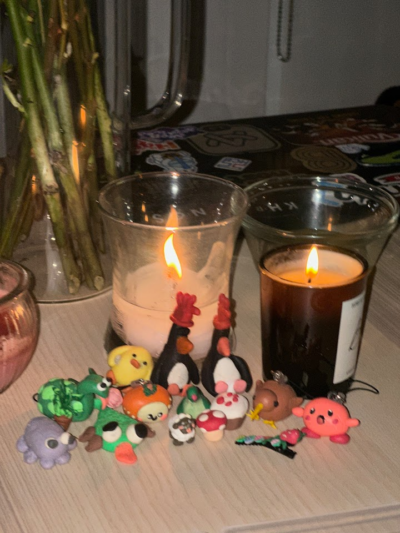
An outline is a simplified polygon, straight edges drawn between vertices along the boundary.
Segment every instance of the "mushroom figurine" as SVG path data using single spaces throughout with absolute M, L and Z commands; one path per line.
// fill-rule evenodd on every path
M 197 417 L 196 422 L 197 427 L 200 429 L 206 439 L 211 442 L 216 442 L 222 439 L 223 437 L 227 422 L 227 417 L 223 412 L 219 410 L 214 410 L 208 409 L 204 411 Z

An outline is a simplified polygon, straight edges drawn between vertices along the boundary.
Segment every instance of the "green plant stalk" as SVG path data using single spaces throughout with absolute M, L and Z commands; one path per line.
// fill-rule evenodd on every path
M 67 36 L 68 26 L 68 19 L 65 15 L 64 8 L 64 0 L 59 0 L 59 9 L 61 21 L 61 37 L 59 46 L 58 57 L 58 68 L 60 69 L 64 61 L 64 56 L 66 49 Z
M 113 136 L 112 131 L 112 123 L 102 85 L 100 70 L 97 61 L 94 67 L 94 92 L 97 105 L 96 111 L 99 130 L 102 143 L 105 164 L 106 176 L 107 181 L 111 181 L 117 178 L 117 172 L 115 160 Z M 89 38 L 92 49 L 94 49 L 94 37 L 90 19 L 90 17 L 87 18 Z
M 17 0 L 5 0 L 7 10 L 11 25 L 18 58 L 23 104 L 26 114 L 27 128 L 37 165 L 39 177 L 41 181 L 47 207 L 52 223 L 56 242 L 58 246 L 69 291 L 74 294 L 80 287 L 80 274 L 69 243 L 63 213 L 59 189 L 51 166 L 40 118 L 32 66 L 32 56 L 30 46 L 26 39 L 19 13 Z
M 95 65 L 94 74 L 94 86 L 97 105 L 96 111 L 100 135 L 101 137 L 104 156 L 106 175 L 107 181 L 111 181 L 117 178 L 117 172 L 115 160 L 113 136 L 112 131 L 112 123 L 110 115 L 109 115 L 106 101 L 103 90 L 100 73 L 98 65 Z
M 81 138 L 82 142 L 81 148 L 81 165 L 84 173 L 86 173 L 88 161 L 94 149 L 94 143 L 96 120 L 96 101 L 94 91 L 94 66 L 97 60 L 98 55 L 94 48 L 94 44 L 89 38 L 89 19 L 86 6 L 84 0 L 79 0 L 79 9 L 75 19 L 77 22 L 76 28 L 78 29 L 77 36 L 79 47 L 79 55 L 82 59 L 85 66 L 85 82 L 86 92 L 83 100 L 86 116 L 86 120 L 83 129 Z
M 31 39 L 32 44 L 31 48 L 32 68 L 43 112 L 48 129 L 48 141 L 54 168 L 57 172 L 64 191 L 69 212 L 74 220 L 71 229 L 75 229 L 75 237 L 79 248 L 81 261 L 86 281 L 89 287 L 101 290 L 104 286 L 104 278 L 101 265 L 90 235 L 85 208 L 71 168 L 65 155 L 60 129 L 54 105 L 41 66 L 38 54 L 33 42 L 33 36 L 28 18 L 22 18 L 26 33 Z
M 75 0 L 70 0 L 67 2 L 69 25 L 69 36 L 72 44 L 73 54 L 72 53 L 76 74 L 81 100 L 82 102 L 86 101 L 86 83 L 83 64 L 82 56 L 80 52 L 79 38 L 78 33 L 77 27 L 78 21 L 77 23 L 76 7 Z
M 44 47 L 45 41 L 45 31 L 43 15 L 42 0 L 36 0 L 37 4 L 37 8 L 39 21 L 40 29 L 41 42 Z
M 66 80 L 65 67 L 64 65 L 61 70 L 54 76 L 54 95 L 57 106 L 58 114 L 62 131 L 62 137 L 65 151 L 68 157 L 70 168 L 75 170 L 74 168 L 72 147 L 75 142 L 76 144 L 76 137 L 73 119 L 73 114 Z
M 29 236 L 32 226 L 34 219 L 34 209 L 32 193 L 30 187 L 28 187 L 26 193 L 22 209 L 21 216 L 21 220 L 18 221 L 18 225 L 19 237 L 21 241 L 26 240 Z
M 47 36 L 45 44 L 44 55 L 44 64 L 43 66 L 45 78 L 49 83 L 51 81 L 54 58 L 56 54 L 58 35 L 58 24 L 56 23 L 58 11 L 58 7 L 57 0 L 49 0 L 50 7 L 49 8 L 49 15 L 47 25 Z
M 20 236 L 20 231 L 24 215 L 24 208 L 26 201 L 26 191 L 30 182 L 30 154 L 31 148 L 28 134 L 25 129 L 22 134 L 22 138 L 17 157 L 17 163 L 12 182 L 12 189 L 7 208 L 7 214 L 4 226 L 1 233 L 0 250 L 0 256 L 10 258 L 12 254 L 14 247 Z
M 105 247 L 104 230 L 100 213 L 97 201 L 98 195 L 97 170 L 96 161 L 93 151 L 89 158 L 86 171 L 86 180 L 88 191 L 87 197 L 89 202 L 90 224 L 91 222 L 92 235 L 96 245 L 97 249 L 104 253 L 105 253 Z

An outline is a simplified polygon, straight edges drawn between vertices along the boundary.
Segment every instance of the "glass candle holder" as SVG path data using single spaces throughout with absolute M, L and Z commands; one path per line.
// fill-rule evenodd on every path
M 7 260 L 0 260 L 0 393 L 4 392 L 24 371 L 31 359 L 36 347 L 39 333 L 39 323 L 37 307 L 29 291 L 29 277 L 26 271 L 18 264 Z
M 395 198 L 381 188 L 344 177 L 304 176 L 273 177 L 256 183 L 245 189 L 249 197 L 249 209 L 243 221 L 244 233 L 256 265 L 263 254 L 279 247 L 300 244 L 321 244 L 335 246 L 360 254 L 368 263 L 370 268 L 373 269 L 389 237 L 397 225 L 399 214 L 399 205 Z
M 313 247 L 317 255 L 316 267 L 307 267 L 312 247 L 308 245 L 294 245 L 272 250 L 260 259 L 261 287 L 262 360 L 264 377 L 271 380 L 271 372 L 279 370 L 285 374 L 298 394 L 311 397 L 326 396 L 330 391 L 347 392 L 355 372 L 361 339 L 368 270 L 367 262 L 359 255 L 336 247 L 320 245 Z
M 195 316 L 189 339 L 195 345 L 191 355 L 196 360 L 205 356 L 210 346 L 213 329 L 213 318 L 217 311 L 218 296 L 222 293 L 228 295 L 232 256 L 238 231 L 247 207 L 247 195 L 240 187 L 221 179 L 199 174 L 168 172 L 157 172 L 126 177 L 109 184 L 100 193 L 99 202 L 107 230 L 113 264 L 113 307 L 110 320 L 115 341 L 105 342 L 108 351 L 119 343 L 143 346 L 155 357 L 160 354 L 166 342 L 171 325 L 170 316 L 176 305 L 176 293 L 181 292 L 195 295 L 197 299 L 195 304 L 200 310 L 200 316 Z

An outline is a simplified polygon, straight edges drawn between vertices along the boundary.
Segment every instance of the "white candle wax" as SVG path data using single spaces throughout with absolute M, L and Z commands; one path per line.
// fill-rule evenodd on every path
M 194 325 L 191 329 L 189 338 L 194 345 L 194 350 L 190 354 L 195 360 L 205 356 L 210 348 L 213 329 L 213 319 L 217 312 L 218 295 L 222 293 L 228 294 L 228 277 L 223 273 L 214 278 L 207 269 L 196 273 L 187 269 L 183 271 L 182 280 L 175 280 L 168 277 L 166 267 L 155 263 L 141 268 L 135 272 L 128 275 L 125 281 L 126 293 L 122 294 L 117 281 L 114 282 L 113 299 L 114 309 L 112 321 L 115 330 L 127 344 L 139 345 L 144 347 L 156 358 L 161 352 L 167 340 L 173 322 L 169 318 L 176 306 L 176 295 L 178 291 L 196 295 L 197 299 L 195 305 L 202 313 L 198 316 L 193 316 Z

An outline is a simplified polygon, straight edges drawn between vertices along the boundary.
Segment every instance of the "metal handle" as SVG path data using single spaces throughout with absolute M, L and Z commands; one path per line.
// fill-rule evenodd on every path
M 183 101 L 187 81 L 189 58 L 190 35 L 191 25 L 191 11 L 190 6 L 191 0 L 171 0 L 171 30 L 169 64 L 168 75 L 166 88 L 161 98 L 152 108 L 140 113 L 135 117 L 130 119 L 130 126 L 133 130 L 150 127 L 160 123 L 166 120 L 174 114 L 180 107 Z

